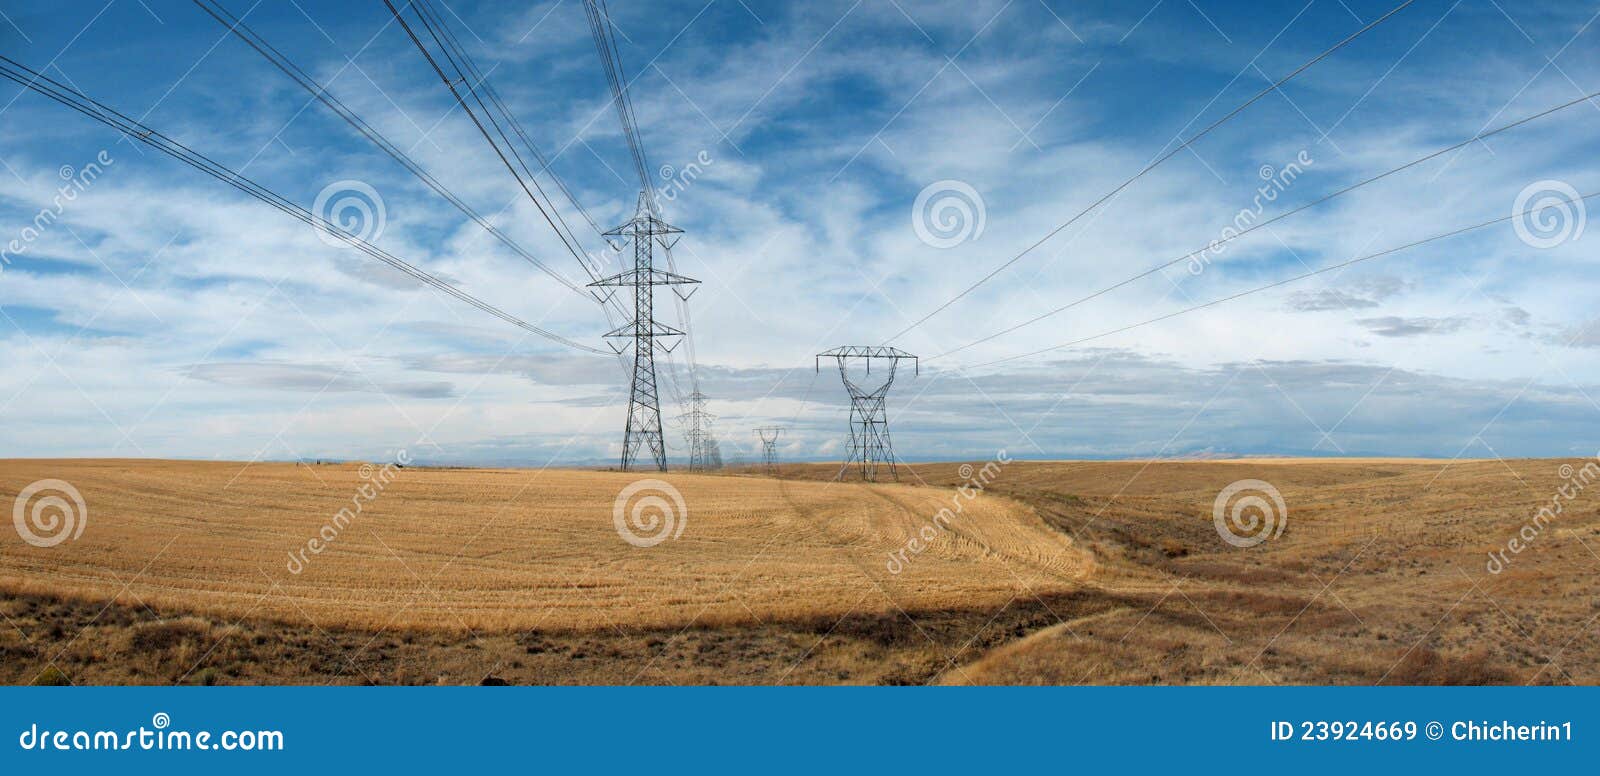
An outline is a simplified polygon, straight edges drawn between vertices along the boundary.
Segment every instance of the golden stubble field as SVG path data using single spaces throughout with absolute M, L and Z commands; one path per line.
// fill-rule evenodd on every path
M 49 476 L 69 481 L 82 493 L 90 513 L 82 538 L 40 549 L 15 540 L 0 542 L 0 589 L 147 604 L 227 618 L 264 617 L 325 627 L 436 629 L 477 632 L 712 624 L 841 615 L 854 608 L 929 609 L 1003 604 L 1015 588 L 1006 568 L 1035 569 L 1055 589 L 1087 574 L 1087 557 L 1023 505 L 995 497 L 973 502 L 961 531 L 892 575 L 886 558 L 949 502 L 935 489 L 671 474 L 664 479 L 683 496 L 683 514 L 671 501 L 676 536 L 649 547 L 629 543 L 613 524 L 617 494 L 642 476 L 591 471 L 399 468 L 385 475 L 369 466 L 109 461 L 9 461 L 0 466 L 0 493 L 13 496 L 30 482 Z M 356 500 L 363 503 L 358 515 L 334 518 Z
M 613 527 L 612 501 L 635 475 L 581 471 L 404 469 L 296 575 L 285 566 L 364 484 L 360 467 L 141 461 L 0 461 L 0 496 L 8 503 L 26 484 L 45 477 L 72 481 L 90 506 L 83 536 L 49 549 L 0 538 L 0 681 L 93 683 L 1229 683 L 1600 683 L 1600 487 L 1577 481 L 1586 461 L 1259 460 L 1216 462 L 1014 462 L 903 565 L 886 562 L 953 499 L 963 471 L 956 463 L 904 466 L 902 485 L 828 484 L 835 467 L 788 465 L 779 480 L 744 472 L 666 476 L 688 504 L 682 535 L 650 547 L 633 547 Z M 1288 506 L 1282 534 L 1248 549 L 1224 543 L 1212 522 L 1213 499 L 1229 484 L 1246 478 L 1271 482 Z M 1485 564 L 1564 489 L 1561 511 L 1495 574 Z

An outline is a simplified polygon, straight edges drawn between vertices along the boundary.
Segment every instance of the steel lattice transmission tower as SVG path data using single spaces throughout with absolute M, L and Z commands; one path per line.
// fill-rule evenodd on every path
M 777 457 L 776 444 L 781 434 L 788 429 L 781 426 L 774 426 L 770 427 L 760 427 L 753 429 L 759 437 L 763 445 L 762 452 L 765 472 L 770 475 L 777 475 Z
M 621 470 L 630 471 L 646 450 L 656 469 L 666 471 L 665 444 L 662 431 L 654 353 L 658 347 L 668 353 L 676 346 L 666 344 L 683 335 L 681 331 L 656 321 L 653 312 L 655 286 L 680 286 L 696 284 L 700 281 L 653 268 L 654 246 L 658 244 L 665 250 L 675 243 L 682 230 L 667 224 L 654 214 L 647 193 L 641 191 L 633 218 L 605 234 L 620 251 L 630 239 L 634 250 L 633 269 L 593 282 L 589 286 L 613 289 L 627 287 L 634 288 L 634 319 L 603 335 L 611 341 L 633 339 L 634 360 L 627 419 L 621 459 Z M 685 294 L 673 289 L 684 300 L 694 292 Z M 627 349 L 612 345 L 614 351 L 621 353 Z M 614 292 L 606 292 L 607 301 Z
M 918 375 L 921 368 L 916 356 L 890 346 L 841 346 L 817 355 L 817 369 L 820 370 L 820 358 L 827 357 L 836 359 L 842 380 L 851 397 L 850 432 L 848 454 L 835 480 L 841 479 L 852 463 L 858 463 L 863 480 L 875 481 L 879 466 L 887 466 L 891 478 L 899 480 L 889 433 L 885 405 L 886 396 L 895 379 L 897 364 L 903 360 L 911 360 Z M 873 361 L 888 361 L 887 378 L 876 388 L 866 389 L 851 380 L 848 367 L 855 361 L 864 362 L 866 374 L 870 377 Z
M 690 457 L 689 469 L 697 471 L 713 470 L 721 468 L 720 450 L 710 428 L 710 424 L 717 416 L 705 410 L 706 397 L 700 390 L 696 390 L 688 396 L 689 411 L 679 417 L 687 426 L 685 433 L 689 443 Z

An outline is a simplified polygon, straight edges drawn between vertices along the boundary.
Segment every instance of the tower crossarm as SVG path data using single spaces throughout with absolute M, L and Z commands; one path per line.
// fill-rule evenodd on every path
M 920 367 L 917 356 L 890 346 L 840 346 L 816 355 L 816 368 L 820 372 L 820 360 L 825 357 L 834 359 L 838 366 L 842 381 L 851 398 L 850 433 L 847 456 L 836 479 L 841 478 L 853 462 L 859 464 L 863 481 L 875 481 L 879 466 L 886 467 L 891 477 L 897 478 L 895 459 L 889 434 L 885 400 L 895 378 L 900 361 L 910 360 L 919 373 Z M 865 389 L 850 378 L 850 364 L 864 361 L 865 372 L 870 375 L 873 361 L 888 361 L 887 377 L 876 388 Z
M 654 216 L 640 213 L 636 215 L 633 219 L 611 230 L 604 232 L 602 236 L 615 237 L 630 237 L 641 234 L 658 235 L 682 234 L 683 230 L 669 224 Z
M 648 270 L 633 269 L 586 284 L 590 287 L 621 287 L 644 286 L 679 285 L 700 284 L 698 280 L 662 270 L 652 268 Z
M 666 471 L 666 447 L 661 424 L 658 384 L 654 356 L 657 348 L 670 353 L 672 348 L 667 341 L 677 341 L 685 333 L 660 322 L 654 318 L 654 286 L 695 287 L 693 279 L 654 268 L 653 247 L 659 242 L 664 248 L 671 247 L 667 238 L 682 232 L 657 218 L 649 204 L 648 193 L 641 191 L 634 217 L 606 235 L 633 243 L 633 261 L 631 269 L 589 284 L 608 289 L 608 296 L 620 288 L 632 288 L 634 320 L 604 334 L 608 340 L 632 340 L 634 361 L 620 469 L 629 472 L 638 462 L 647 461 L 660 471 Z M 702 468 L 706 459 L 706 436 L 698 417 L 691 436 L 691 468 Z M 613 346 L 620 353 L 624 349 Z
M 623 338 L 646 337 L 653 338 L 682 336 L 685 332 L 658 321 L 651 320 L 642 331 L 638 321 L 630 321 L 602 335 L 607 338 Z
M 820 359 L 826 357 L 833 358 L 842 363 L 851 360 L 865 360 L 868 372 L 871 368 L 871 362 L 875 360 L 887 360 L 894 364 L 901 360 L 909 360 L 913 362 L 917 374 L 920 374 L 920 364 L 917 356 L 902 350 L 889 346 L 840 346 L 816 355 L 816 367 L 820 372 Z

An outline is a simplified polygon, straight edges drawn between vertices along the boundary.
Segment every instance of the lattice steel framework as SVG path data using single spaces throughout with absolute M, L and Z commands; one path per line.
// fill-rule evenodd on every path
M 842 346 L 816 355 L 816 368 L 820 371 L 820 358 L 827 357 L 835 359 L 839 368 L 842 380 L 851 398 L 850 435 L 847 455 L 835 480 L 842 479 L 853 463 L 858 464 L 863 481 L 876 481 L 879 466 L 887 467 L 890 477 L 898 481 L 898 473 L 890 437 L 885 407 L 886 396 L 895 379 L 898 362 L 911 359 L 918 375 L 921 369 L 916 356 L 890 346 Z M 851 379 L 848 367 L 854 361 L 864 362 L 866 375 L 870 376 L 873 361 L 888 361 L 887 378 L 876 388 L 866 389 Z
M 655 359 L 656 348 L 670 353 L 683 332 L 654 320 L 653 293 L 656 286 L 670 286 L 685 300 L 694 292 L 682 293 L 676 287 L 693 285 L 700 281 L 653 268 L 653 249 L 658 244 L 665 250 L 675 243 L 682 230 L 669 225 L 653 214 L 647 193 L 641 191 L 634 218 L 605 234 L 619 250 L 630 240 L 634 249 L 634 262 L 631 270 L 593 282 L 589 286 L 610 289 L 605 292 L 607 301 L 617 288 L 630 287 L 634 289 L 634 319 L 604 335 L 610 343 L 630 338 L 633 342 L 634 360 L 627 419 L 621 461 L 622 471 L 633 470 L 645 450 L 657 470 L 666 471 L 666 455 L 660 415 Z M 613 350 L 622 354 L 627 348 L 612 344 Z
M 681 415 L 680 419 L 686 426 L 684 434 L 688 438 L 690 457 L 689 469 L 696 471 L 702 471 L 718 469 L 722 467 L 719 447 L 709 425 L 717 416 L 704 410 L 707 397 L 700 391 L 696 390 L 688 396 L 689 411 Z
M 753 429 L 763 444 L 762 453 L 765 472 L 770 475 L 778 474 L 776 444 L 781 434 L 787 429 L 781 426 L 773 426 L 769 427 L 760 427 Z

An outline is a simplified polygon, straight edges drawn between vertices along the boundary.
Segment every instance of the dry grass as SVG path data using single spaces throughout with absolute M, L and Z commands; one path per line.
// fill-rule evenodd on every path
M 956 464 L 912 466 L 905 485 L 826 484 L 836 467 L 788 466 L 781 481 L 751 476 L 668 476 L 690 504 L 683 537 L 643 550 L 620 541 L 611 524 L 611 499 L 633 476 L 607 473 L 408 469 L 298 577 L 284 570 L 285 559 L 350 498 L 359 480 L 355 468 L 113 461 L 0 461 L 0 504 L 32 480 L 54 476 L 77 484 L 91 506 L 90 527 L 80 540 L 46 550 L 0 541 L 0 681 L 152 682 L 595 683 L 921 683 L 1460 684 L 1600 682 L 1600 648 L 1589 636 L 1600 608 L 1600 489 L 1584 493 L 1500 575 L 1487 574 L 1483 563 L 1556 493 L 1559 461 L 1443 462 L 1367 460 L 1347 461 L 1086 462 L 1014 463 L 899 575 L 887 573 L 884 561 L 950 499 Z M 1220 488 L 1243 477 L 1272 481 L 1290 504 L 1284 535 L 1249 550 L 1224 544 L 1211 525 L 1211 502 Z
M 1082 554 L 1023 505 L 996 498 L 972 503 L 962 535 L 937 544 L 896 576 L 886 571 L 888 552 L 897 548 L 944 506 L 948 495 L 927 488 L 873 487 L 675 474 L 666 477 L 683 495 L 689 511 L 682 536 L 645 549 L 624 542 L 613 525 L 612 502 L 635 475 L 562 470 L 400 470 L 391 483 L 294 575 L 289 560 L 350 502 L 362 483 L 357 466 L 117 461 L 10 461 L 0 463 L 0 498 L 7 503 L 31 481 L 51 476 L 74 483 L 89 504 L 89 527 L 80 539 L 42 550 L 16 541 L 0 543 L 0 589 L 140 604 L 225 618 L 259 617 L 321 626 L 494 632 L 747 623 L 845 616 L 847 612 L 999 606 L 1013 593 L 1008 565 L 1040 570 L 1046 590 L 1058 590 L 1086 570 Z
M 943 677 L 944 681 L 989 683 L 1466 684 L 1600 682 L 1600 648 L 1589 635 L 1600 610 L 1600 488 L 1579 493 L 1559 519 L 1498 575 L 1486 571 L 1487 552 L 1502 547 L 1563 485 L 1559 460 L 1480 461 L 1241 461 L 1191 463 L 1149 462 L 1017 464 L 993 490 L 1032 505 L 1095 556 L 1096 572 L 1089 586 L 1117 602 L 1105 612 L 1078 619 L 1066 612 L 1054 626 L 1013 642 Z M 1266 480 L 1283 492 L 1290 516 L 1283 536 L 1250 549 L 1236 548 L 1220 541 L 1212 523 L 1212 500 L 1226 484 L 1245 477 Z M 915 472 L 932 484 L 953 481 L 950 466 L 926 466 Z

